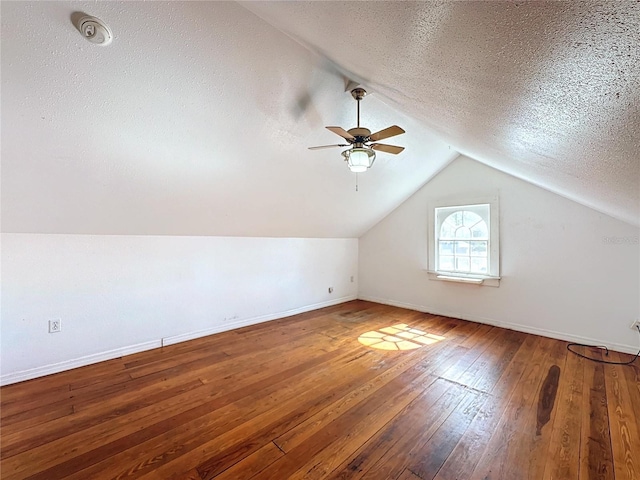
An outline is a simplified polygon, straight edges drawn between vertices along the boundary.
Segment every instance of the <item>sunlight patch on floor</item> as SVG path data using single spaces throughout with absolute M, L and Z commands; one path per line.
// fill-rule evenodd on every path
M 445 337 L 429 333 L 413 328 L 406 324 L 397 324 L 392 326 L 378 329 L 380 330 L 366 332 L 359 336 L 358 341 L 363 345 L 382 350 L 410 350 L 419 348 L 426 345 L 430 345 L 445 339 Z

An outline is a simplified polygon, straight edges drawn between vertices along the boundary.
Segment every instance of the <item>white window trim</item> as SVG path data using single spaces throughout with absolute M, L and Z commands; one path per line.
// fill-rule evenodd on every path
M 501 279 L 500 275 L 499 216 L 499 197 L 496 195 L 467 198 L 458 197 L 439 200 L 429 205 L 428 222 L 428 259 L 427 272 L 430 280 L 465 283 L 484 286 L 499 287 Z M 436 221 L 435 214 L 435 208 L 475 205 L 476 204 L 490 204 L 490 215 L 489 236 L 490 240 L 489 255 L 489 262 L 491 275 L 468 274 L 436 271 L 436 246 L 435 225 Z

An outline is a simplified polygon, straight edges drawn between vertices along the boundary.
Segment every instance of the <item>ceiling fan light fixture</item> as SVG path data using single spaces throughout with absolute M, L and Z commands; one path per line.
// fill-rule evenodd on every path
M 314 150 L 335 147 L 343 147 L 351 145 L 352 148 L 342 151 L 342 155 L 347 163 L 351 172 L 358 173 L 366 172 L 373 165 L 376 155 L 375 150 L 396 155 L 402 152 L 405 148 L 376 142 L 380 140 L 405 133 L 403 129 L 396 125 L 391 126 L 372 134 L 370 129 L 360 126 L 360 102 L 366 94 L 365 90 L 361 88 L 355 88 L 350 92 L 357 103 L 357 126 L 348 130 L 338 126 L 328 126 L 325 128 L 344 139 L 347 143 L 309 147 L 309 149 Z
M 375 153 L 371 148 L 355 147 L 354 148 L 344 151 L 343 154 L 346 158 L 349 169 L 355 173 L 363 173 L 372 166 L 375 160 Z

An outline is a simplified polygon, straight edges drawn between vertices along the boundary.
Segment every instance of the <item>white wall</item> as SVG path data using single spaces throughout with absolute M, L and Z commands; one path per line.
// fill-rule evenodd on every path
M 505 174 L 465 157 L 459 157 L 390 215 L 359 239 L 359 297 L 376 301 L 477 321 L 568 340 L 577 339 L 606 344 L 619 350 L 634 353 L 639 349 L 640 337 L 629 328 L 632 321 L 640 317 L 639 229 Z M 497 192 L 500 200 L 501 284 L 499 288 L 429 280 L 426 272 L 428 203 L 444 197 L 485 195 Z
M 358 239 L 334 239 L 78 235 L 2 234 L 1 383 L 6 384 L 158 346 L 182 340 L 288 315 L 355 298 L 357 290 Z M 62 332 L 48 334 L 48 319 L 62 318 Z M 334 288 L 333 294 L 327 293 L 330 286 Z

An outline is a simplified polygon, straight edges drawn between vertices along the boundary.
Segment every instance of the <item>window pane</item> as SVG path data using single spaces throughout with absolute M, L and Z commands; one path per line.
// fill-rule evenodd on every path
M 470 227 L 478 223 L 478 222 L 482 222 L 482 218 L 478 215 L 475 213 L 467 211 L 463 211 L 463 224 L 468 227 Z
M 440 256 L 439 259 L 439 270 L 453 271 L 454 269 L 454 257 L 452 256 Z
M 440 241 L 439 244 L 439 254 L 442 255 L 453 255 L 454 251 L 453 242 L 449 241 Z
M 456 227 L 462 226 L 463 222 L 463 218 L 462 211 L 456 211 L 448 216 L 445 222 L 448 223 L 453 226 Z
M 471 238 L 471 232 L 469 228 L 465 227 L 460 227 L 456 229 L 455 234 L 455 238 L 458 238 L 467 239 Z
M 441 227 L 440 234 L 440 238 L 454 238 L 455 236 L 456 227 L 452 225 L 447 222 L 444 222 Z
M 473 241 L 468 243 L 470 243 L 471 252 L 471 256 L 475 256 L 486 257 L 487 255 L 487 242 L 485 241 Z
M 455 255 L 469 255 L 469 243 L 464 241 L 455 241 L 455 251 Z
M 478 238 L 487 239 L 488 237 L 488 231 L 486 223 L 483 221 L 481 221 L 475 225 L 471 228 L 471 236 L 474 238 Z
M 472 257 L 471 260 L 471 266 L 470 271 L 474 273 L 479 273 L 486 274 L 487 272 L 487 260 L 486 258 L 478 257 Z
M 469 257 L 456 257 L 455 260 L 456 267 L 456 271 L 465 272 L 469 272 L 470 268 L 470 261 Z

